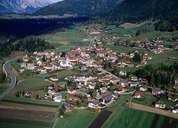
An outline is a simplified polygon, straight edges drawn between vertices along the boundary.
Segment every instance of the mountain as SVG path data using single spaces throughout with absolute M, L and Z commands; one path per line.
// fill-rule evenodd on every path
M 58 1 L 56 0 L 1 0 L 0 3 L 0 13 L 32 13 L 43 7 L 53 3 Z
M 36 12 L 38 13 L 35 14 L 41 15 L 45 15 L 54 14 L 63 15 L 67 14 L 74 15 L 91 16 L 97 16 L 102 14 L 108 12 L 118 4 L 124 0 L 64 0 L 64 1 L 53 4 L 43 8 Z
M 60 15 L 69 14 L 75 15 L 75 14 L 79 15 L 94 16 L 100 16 L 111 21 L 117 21 L 115 22 L 122 21 L 137 21 L 144 20 L 152 18 L 155 19 L 159 19 L 168 20 L 174 23 L 174 24 L 178 24 L 178 0 L 64 0 L 64 1 L 53 4 L 43 8 L 39 10 L 36 14 L 45 15 L 52 14 L 56 14 Z
M 126 21 L 124 20 L 130 21 L 134 21 L 150 19 L 151 18 L 156 19 L 173 20 L 177 20 L 178 18 L 178 0 L 126 0 L 121 3 L 122 4 L 117 5 L 114 9 L 109 12 L 108 18 L 111 20 Z

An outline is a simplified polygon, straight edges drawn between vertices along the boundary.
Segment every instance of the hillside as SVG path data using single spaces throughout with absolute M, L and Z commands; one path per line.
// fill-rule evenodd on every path
M 44 8 L 41 9 L 35 14 L 40 15 L 45 15 L 54 14 L 63 15 L 67 14 L 74 15 L 91 16 L 97 16 L 102 14 L 108 12 L 123 0 L 64 0 L 66 1 L 59 2 L 55 4 L 53 4 Z
M 178 19 L 178 0 L 125 0 L 125 1 L 115 7 L 109 14 L 109 19 L 120 21 L 134 21 L 150 19 L 150 18 L 157 19 L 169 20 L 170 21 L 176 23 Z
M 99 16 L 103 17 L 103 13 L 106 20 L 107 19 L 110 21 L 117 21 L 115 22 L 122 21 L 135 21 L 146 20 L 151 18 L 154 19 L 158 19 L 167 20 L 177 26 L 178 16 L 178 0 L 149 0 L 64 0 L 66 1 L 59 2 L 43 8 L 39 10 L 36 14 L 39 15 L 44 15 L 55 14 L 62 15 L 69 14 L 76 15 L 95 16 Z

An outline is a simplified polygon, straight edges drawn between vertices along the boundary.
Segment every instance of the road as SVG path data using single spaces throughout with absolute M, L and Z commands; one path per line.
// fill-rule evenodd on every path
M 6 75 L 6 77 L 10 79 L 10 84 L 9 88 L 0 95 L 0 100 L 9 93 L 10 93 L 10 92 L 16 85 L 17 80 L 16 77 L 15 72 L 14 74 L 13 69 L 10 63 L 12 60 L 8 60 L 10 61 L 5 61 L 7 62 L 3 64 L 3 69 Z

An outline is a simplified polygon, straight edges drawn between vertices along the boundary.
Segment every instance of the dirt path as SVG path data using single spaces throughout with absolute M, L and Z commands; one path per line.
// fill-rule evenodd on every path
M 139 104 L 135 103 L 129 103 L 128 107 L 129 105 L 129 108 L 133 108 L 134 109 L 143 111 L 148 112 L 149 112 L 161 115 L 173 118 L 178 119 L 178 114 L 176 114 L 163 110 L 151 107 Z

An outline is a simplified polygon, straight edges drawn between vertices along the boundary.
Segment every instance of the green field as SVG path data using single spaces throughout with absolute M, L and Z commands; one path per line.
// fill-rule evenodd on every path
M 165 32 L 155 31 L 154 27 L 153 22 L 149 21 L 147 21 L 140 23 L 136 24 L 132 23 L 125 23 L 119 26 L 111 25 L 110 25 L 106 27 L 107 29 L 107 33 L 112 35 L 116 35 L 122 37 L 124 37 L 128 39 L 128 38 L 132 40 L 138 39 L 145 40 L 145 39 L 152 40 L 155 38 L 159 37 L 161 39 L 165 41 L 165 43 L 170 42 L 168 43 L 173 43 L 169 40 L 175 37 L 177 37 L 178 33 L 178 31 L 170 32 Z M 136 34 L 139 30 L 140 32 L 140 34 L 136 36 Z
M 129 109 L 125 104 L 126 100 L 130 97 L 128 96 L 121 96 L 113 105 L 106 109 L 112 111 L 112 114 L 104 124 L 102 127 L 103 128 L 152 128 L 154 124 L 154 128 L 162 128 L 166 120 L 169 120 L 170 118 L 164 116 L 158 115 L 151 113 L 144 112 L 132 109 Z M 64 118 L 58 118 L 57 121 L 54 126 L 56 127 L 54 128 L 88 128 L 89 126 L 96 117 L 98 113 L 95 112 L 91 110 L 85 109 L 87 110 L 75 110 L 71 112 L 67 113 L 65 113 Z M 156 117 L 157 118 L 158 118 L 155 124 L 153 123 Z M 150 103 L 145 102 L 148 104 Z
M 152 64 L 155 65 L 163 63 L 164 64 L 168 64 L 172 62 L 174 62 L 174 60 L 178 61 L 178 51 L 170 51 L 160 54 L 152 54 L 152 60 L 148 61 L 148 64 Z M 173 60 L 170 58 L 175 58 Z
M 45 100 L 32 99 L 23 97 L 8 96 L 7 96 L 2 99 L 5 101 L 15 102 L 19 103 L 28 104 L 37 105 L 41 105 L 52 106 L 57 107 L 59 104 L 53 101 Z
M 108 109 L 111 110 L 113 112 L 111 116 L 109 118 L 105 123 L 103 126 L 103 128 L 152 128 L 153 124 L 152 124 L 154 119 L 156 115 L 151 113 L 144 112 L 131 109 L 129 109 L 126 105 L 125 107 L 125 102 L 127 98 L 127 96 L 121 96 L 117 102 L 112 105 L 113 106 Z M 155 128 L 162 128 L 165 120 L 169 118 L 160 115 L 156 124 Z
M 55 128 L 88 128 L 88 127 L 96 117 L 97 114 L 94 112 L 90 110 L 74 110 L 73 112 L 67 113 L 65 114 L 63 119 L 59 118 L 56 125 L 55 124 Z
M 88 45 L 88 41 L 83 41 L 86 39 L 88 39 L 88 36 L 82 32 L 78 29 L 74 27 L 66 29 L 62 30 L 64 31 L 58 30 L 57 30 L 54 32 L 48 33 L 50 34 L 41 35 L 40 37 L 44 39 L 53 45 L 60 50 L 65 51 L 66 51 L 71 48 L 73 48 L 79 46 L 86 46 Z
M 73 75 L 76 75 L 80 73 L 80 71 L 78 70 L 60 70 L 62 71 L 58 71 L 57 74 L 59 78 L 60 81 L 64 81 L 65 77 Z
M 171 38 L 176 37 L 178 35 L 178 31 L 172 32 L 163 32 L 157 31 L 153 31 L 151 32 L 147 32 L 143 33 L 136 37 L 137 38 L 146 38 L 151 40 L 157 37 L 161 38 L 162 40 L 167 41 Z
M 150 93 L 145 92 L 141 92 L 141 94 L 142 98 L 138 99 L 133 99 L 133 103 L 134 102 L 145 105 L 152 106 L 152 103 L 157 101 L 157 98 L 155 97 Z
M 52 84 L 49 82 L 44 80 L 44 79 L 37 77 L 35 78 L 33 78 L 27 79 L 23 81 L 18 84 L 17 83 L 16 89 L 27 89 L 31 88 L 40 87 L 46 86 Z
M 8 119 L 0 119 L 0 127 L 3 128 L 49 128 L 50 124 L 48 123 L 41 122 L 29 121 L 18 120 Z

